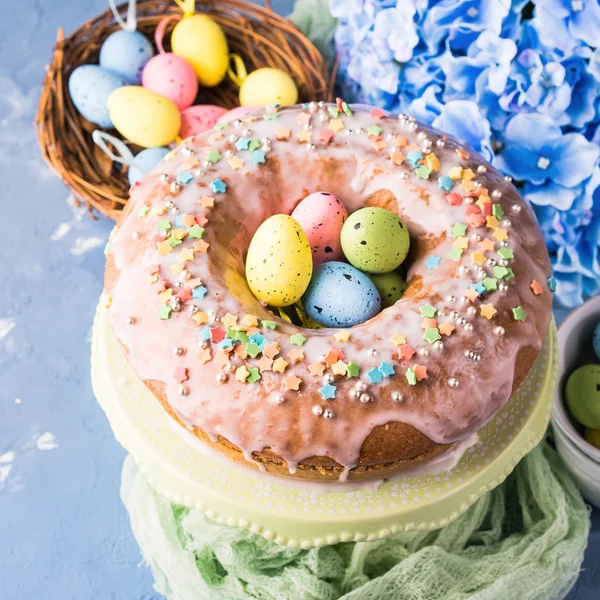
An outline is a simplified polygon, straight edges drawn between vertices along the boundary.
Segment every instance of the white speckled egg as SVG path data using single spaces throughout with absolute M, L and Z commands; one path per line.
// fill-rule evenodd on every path
M 363 273 L 351 265 L 334 261 L 325 263 L 316 268 L 310 283 L 303 297 L 303 305 L 307 315 L 315 321 L 327 327 L 350 327 L 366 321 L 378 314 L 381 308 L 381 300 L 379 292 L 371 280 Z
M 154 54 L 154 50 L 149 40 L 142 34 L 136 31 L 118 30 L 111 34 L 105 41 L 100 49 L 99 63 L 101 67 L 119 74 L 124 78 L 128 85 L 140 85 L 142 78 L 142 72 L 146 64 Z
M 118 74 L 108 71 L 97 65 L 81 65 L 74 70 L 69 78 L 68 86 L 71 99 L 79 113 L 87 120 L 101 127 L 108 128 L 114 127 L 110 117 L 108 107 L 108 99 L 112 92 L 126 84 L 125 80 Z
M 168 148 L 160 147 L 154 147 L 152 148 L 147 148 L 143 150 L 135 156 L 134 162 L 130 167 L 128 173 L 128 178 L 130 185 L 142 180 L 146 174 L 154 168 L 170 151 Z
M 250 243 L 246 260 L 246 276 L 248 284 L 256 298 L 268 305 L 280 307 L 293 304 L 301 298 L 310 281 L 312 273 L 312 259 L 309 241 L 299 225 L 291 216 L 281 214 L 272 216 L 263 222 L 255 233 Z

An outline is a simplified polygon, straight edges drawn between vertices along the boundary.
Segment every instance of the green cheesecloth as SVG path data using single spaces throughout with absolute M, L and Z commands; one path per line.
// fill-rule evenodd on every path
M 311 550 L 292 549 L 278 545 L 246 530 L 215 524 L 198 511 L 174 504 L 157 495 L 130 456 L 123 466 L 121 497 L 129 513 L 134 534 L 154 574 L 156 590 L 171 600 L 235 600 L 250 599 L 273 600 L 432 600 L 436 599 L 517 600 L 550 600 L 563 598 L 575 582 L 581 564 L 589 530 L 589 514 L 580 494 L 553 449 L 545 441 L 523 459 L 504 483 L 478 500 L 468 511 L 447 527 L 431 532 L 400 533 L 376 542 L 349 542 Z

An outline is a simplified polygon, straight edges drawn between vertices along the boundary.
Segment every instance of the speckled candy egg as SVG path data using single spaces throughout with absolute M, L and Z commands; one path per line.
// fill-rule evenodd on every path
M 372 273 L 387 273 L 397 268 L 404 260 L 408 253 L 410 242 L 408 230 L 406 226 L 397 214 L 382 208 L 362 208 L 351 214 L 342 228 L 341 237 L 341 245 L 348 261 L 354 266 L 364 271 Z
M 83 65 L 76 68 L 70 76 L 68 84 L 70 96 L 78 112 L 87 120 L 101 127 L 112 128 L 113 124 L 109 114 L 108 99 L 112 92 L 126 84 L 125 80 L 119 75 L 96 65 Z
M 380 294 L 383 308 L 387 308 L 395 304 L 401 297 L 407 287 L 406 283 L 400 274 L 395 271 L 389 273 L 377 274 L 368 274 L 368 275 Z
M 162 53 L 149 60 L 143 70 L 142 77 L 142 84 L 145 88 L 155 92 L 171 100 L 180 111 L 192 105 L 198 92 L 198 80 L 192 67 L 183 59 L 171 53 Z
M 570 376 L 567 382 L 565 390 L 566 403 L 573 418 L 584 426 L 594 429 L 600 429 L 600 365 L 585 365 L 574 371 Z
M 270 104 L 279 104 L 283 106 L 294 104 L 298 101 L 298 91 L 296 85 L 290 75 L 280 69 L 264 67 L 256 70 L 249 74 L 242 84 L 239 93 L 240 105 L 245 106 L 264 106 Z
M 219 118 L 228 111 L 222 107 L 211 105 L 193 105 L 181 112 L 181 122 L 180 137 L 183 139 L 207 131 L 215 126 Z
M 333 194 L 326 192 L 316 192 L 303 199 L 294 210 L 291 216 L 299 223 L 307 237 L 311 246 L 313 257 L 313 263 L 315 267 L 327 261 L 343 260 L 340 236 L 343 225 L 348 216 L 346 209 L 339 199 Z
M 99 63 L 101 67 L 114 72 L 122 76 L 129 85 L 137 85 L 141 83 L 143 70 L 146 64 L 155 54 L 151 43 L 144 35 L 136 31 L 119 30 L 114 32 L 106 39 L 101 48 L 99 58 Z
M 138 145 L 146 148 L 167 145 L 175 139 L 180 129 L 181 120 L 179 112 L 173 102 L 155 93 L 140 86 L 125 86 L 114 91 L 108 98 L 108 106 L 110 117 L 116 129 L 128 140 Z
M 170 151 L 168 148 L 160 147 L 155 147 L 153 148 L 147 148 L 143 150 L 135 156 L 134 162 L 130 167 L 128 173 L 128 178 L 130 185 L 142 180 L 146 174 L 154 168 Z
M 594 330 L 593 337 L 593 346 L 596 357 L 600 360 L 600 321 L 596 326 Z
M 293 304 L 301 298 L 310 281 L 312 273 L 312 258 L 309 242 L 299 224 L 289 215 L 273 215 L 262 223 L 255 233 L 249 246 L 246 261 L 246 276 L 249 286 L 256 298 L 268 305 L 281 307 Z
M 242 120 L 251 113 L 262 109 L 255 106 L 238 106 L 226 112 L 221 116 L 219 118 L 217 122 L 218 123 L 230 122 L 236 120 Z
M 365 274 L 347 263 L 333 261 L 325 263 L 316 268 L 314 274 L 303 298 L 304 308 L 308 316 L 317 322 L 328 327 L 350 327 L 366 321 L 378 314 L 381 308 L 381 298 L 375 286 Z

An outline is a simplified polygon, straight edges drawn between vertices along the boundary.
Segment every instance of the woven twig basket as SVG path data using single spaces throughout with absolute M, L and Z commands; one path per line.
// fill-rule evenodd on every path
M 98 127 L 85 120 L 74 107 L 69 96 L 67 82 L 72 71 L 81 64 L 97 63 L 101 45 L 110 34 L 119 28 L 110 9 L 87 22 L 66 38 L 60 28 L 51 64 L 48 66 L 36 118 L 37 134 L 44 158 L 77 198 L 88 205 L 93 217 L 93 208 L 116 220 L 127 200 L 129 187 L 125 168 L 113 162 L 92 141 L 92 131 Z M 262 67 L 276 67 L 289 73 L 298 85 L 300 101 L 331 99 L 331 90 L 324 61 L 315 47 L 290 21 L 273 12 L 267 0 L 264 7 L 241 0 L 196 0 L 196 10 L 211 15 L 222 27 L 227 37 L 230 51 L 240 55 L 249 71 Z M 166 15 L 182 16 L 182 11 L 170 0 L 140 0 L 137 4 L 137 29 L 153 41 L 155 28 Z M 200 103 L 220 105 L 227 108 L 238 106 L 238 88 L 227 78 L 216 88 L 200 88 Z M 176 22 L 171 22 L 165 39 L 165 50 L 169 51 L 169 34 Z M 125 17 L 127 6 L 121 5 L 118 11 Z M 134 154 L 141 149 L 132 145 Z

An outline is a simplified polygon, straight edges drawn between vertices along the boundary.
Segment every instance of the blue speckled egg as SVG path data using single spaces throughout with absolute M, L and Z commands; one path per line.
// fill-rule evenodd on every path
M 155 167 L 170 151 L 168 148 L 160 147 L 151 147 L 143 150 L 135 156 L 135 161 L 130 167 L 128 173 L 129 184 L 131 185 L 143 179 L 145 175 Z
M 593 346 L 596 356 L 600 361 L 600 321 L 596 326 L 594 331 L 593 338 Z
M 107 105 L 108 98 L 114 90 L 127 84 L 121 76 L 96 65 L 83 65 L 76 68 L 70 76 L 68 84 L 70 96 L 78 112 L 87 120 L 101 127 L 108 128 L 113 127 Z
M 364 322 L 378 314 L 381 308 L 381 300 L 380 295 L 372 281 L 363 273 L 351 265 L 340 262 L 332 261 L 320 265 L 314 272 L 310 283 L 303 297 L 303 304 L 307 315 L 315 321 L 327 327 L 349 327 Z
M 142 34 L 136 31 L 118 30 L 110 35 L 103 44 L 100 51 L 99 62 L 100 66 L 121 75 L 129 85 L 141 85 L 142 77 L 142 72 L 146 64 L 154 56 L 154 50 L 149 40 Z

